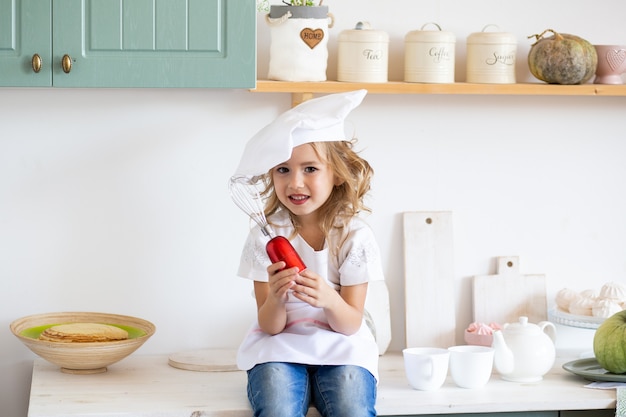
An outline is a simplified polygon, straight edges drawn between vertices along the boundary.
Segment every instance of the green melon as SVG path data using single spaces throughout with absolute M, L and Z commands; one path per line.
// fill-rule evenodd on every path
M 593 341 L 593 348 L 595 356 L 600 366 L 611 373 L 620 374 L 626 373 L 626 310 L 622 310 L 608 318 L 599 326 L 595 333 Z
M 586 40 L 574 35 L 562 33 L 558 33 L 550 28 L 541 33 L 529 36 L 529 38 L 535 37 L 537 41 L 531 47 L 528 57 L 529 70 L 537 79 L 553 84 L 581 84 L 590 80 L 595 74 L 598 58 L 594 46 Z M 553 32 L 551 37 L 543 37 L 547 32 Z

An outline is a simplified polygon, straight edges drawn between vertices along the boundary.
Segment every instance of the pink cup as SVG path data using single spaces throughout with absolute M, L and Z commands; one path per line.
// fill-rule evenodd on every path
M 624 84 L 621 76 L 626 70 L 626 46 L 616 45 L 594 45 L 598 56 L 598 62 L 594 84 Z

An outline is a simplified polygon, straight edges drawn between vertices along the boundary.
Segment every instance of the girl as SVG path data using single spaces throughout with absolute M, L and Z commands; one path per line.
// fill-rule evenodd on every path
M 252 229 L 244 247 L 238 275 L 254 280 L 254 290 L 257 306 L 257 319 L 238 350 L 238 367 L 248 371 L 248 398 L 256 416 L 287 417 L 304 416 L 312 403 L 324 417 L 356 417 L 375 416 L 378 352 L 374 337 L 364 321 L 364 306 L 369 281 L 383 279 L 379 250 L 371 230 L 357 215 L 366 208 L 362 200 L 369 189 L 373 172 L 369 164 L 352 149 L 353 142 L 344 140 L 343 119 L 364 98 L 365 90 L 333 95 L 308 101 L 287 112 L 250 140 L 237 173 L 259 177 L 265 183 L 266 215 L 276 234 L 288 237 L 308 268 L 299 272 L 298 267 L 288 268 L 282 260 L 271 265 L 265 250 L 267 239 L 258 226 Z M 252 149 L 253 155 L 245 156 Z

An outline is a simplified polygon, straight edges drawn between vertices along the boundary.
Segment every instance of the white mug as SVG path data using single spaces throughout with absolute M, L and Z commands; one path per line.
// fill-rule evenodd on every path
M 407 378 L 411 386 L 415 389 L 425 391 L 431 391 L 440 388 L 444 383 L 447 376 L 450 353 L 447 349 L 442 348 L 424 347 L 416 347 L 412 348 L 407 348 L 403 350 L 403 354 Z
M 463 388 L 479 388 L 486 385 L 491 376 L 493 368 L 494 353 L 494 349 L 490 347 L 471 345 L 460 345 L 448 348 L 450 355 L 450 373 L 456 385 Z

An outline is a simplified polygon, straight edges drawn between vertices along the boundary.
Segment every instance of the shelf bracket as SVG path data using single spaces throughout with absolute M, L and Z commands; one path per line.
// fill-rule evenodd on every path
M 305 101 L 309 100 L 313 98 L 313 93 L 307 93 L 293 93 L 291 94 L 292 100 L 292 107 L 294 107 L 300 104 Z

